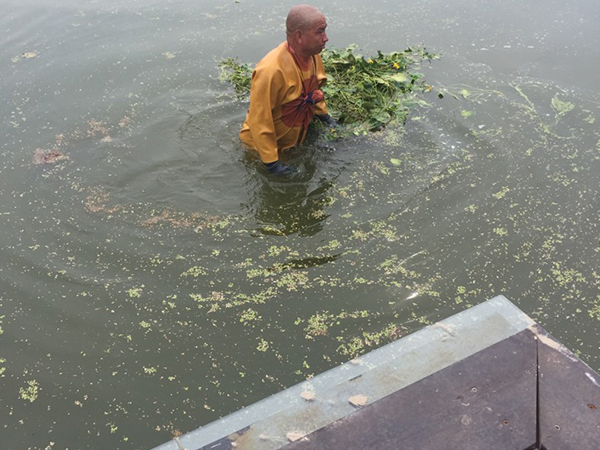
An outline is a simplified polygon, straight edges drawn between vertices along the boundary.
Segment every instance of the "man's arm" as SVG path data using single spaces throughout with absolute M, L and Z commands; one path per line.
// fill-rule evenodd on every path
M 326 104 L 324 100 L 315 104 L 315 116 L 322 121 L 331 126 L 337 126 L 337 122 L 329 116 Z M 319 89 L 326 83 L 327 79 L 321 56 L 319 55 L 315 55 L 316 76 L 319 82 Z M 329 119 L 333 120 L 335 124 L 329 122 Z
M 279 99 L 279 95 L 281 83 L 277 78 L 280 72 L 270 73 L 270 71 L 259 68 L 253 72 L 251 85 L 250 106 L 247 121 L 254 144 L 264 164 L 272 163 L 278 160 L 278 151 L 273 114 L 273 110 L 276 106 Z

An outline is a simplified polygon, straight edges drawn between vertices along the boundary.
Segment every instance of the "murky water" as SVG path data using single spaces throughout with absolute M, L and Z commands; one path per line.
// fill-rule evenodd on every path
M 304 172 L 293 179 L 270 179 L 254 156 L 241 150 L 237 135 L 247 108 L 217 78 L 217 61 L 232 55 L 253 63 L 283 39 L 282 22 L 292 2 L 224 1 L 161 1 L 43 2 L 2 0 L 0 21 L 1 113 L 0 202 L 2 446 L 8 449 L 148 448 L 161 443 L 177 431 L 186 432 L 358 355 L 493 296 L 503 293 L 596 369 L 600 369 L 599 221 L 600 93 L 597 84 L 600 5 L 595 1 L 438 1 L 332 1 L 322 7 L 329 20 L 330 46 L 343 47 L 355 41 L 366 54 L 421 44 L 444 57 L 422 68 L 427 80 L 447 96 L 422 95 L 429 105 L 414 109 L 404 131 L 396 126 L 370 137 L 331 143 L 312 135 L 306 145 L 285 157 Z

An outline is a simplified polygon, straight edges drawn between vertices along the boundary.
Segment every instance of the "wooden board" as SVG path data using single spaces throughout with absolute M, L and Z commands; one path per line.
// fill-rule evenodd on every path
M 584 363 L 568 350 L 550 336 L 542 329 L 538 327 L 539 340 L 539 365 L 540 431 L 542 445 L 548 450 L 600 450 L 600 377 Z
M 492 448 L 496 450 L 524 450 L 536 444 L 536 385 L 537 343 L 533 332 L 526 330 L 471 356 L 414 384 L 392 394 L 372 404 L 361 407 L 354 413 L 284 447 L 285 450 L 330 450 L 334 449 L 355 450 L 420 450 L 435 449 L 478 450 Z

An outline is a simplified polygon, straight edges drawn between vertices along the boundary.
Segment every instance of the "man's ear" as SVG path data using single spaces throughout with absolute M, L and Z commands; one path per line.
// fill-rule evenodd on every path
M 294 33 L 294 38 L 296 42 L 300 44 L 303 43 L 303 34 L 301 30 L 296 30 Z

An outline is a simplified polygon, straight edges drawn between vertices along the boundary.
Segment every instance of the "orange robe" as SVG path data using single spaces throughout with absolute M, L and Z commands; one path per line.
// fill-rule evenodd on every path
M 314 114 L 327 114 L 322 92 L 318 89 L 327 80 L 320 55 L 313 56 L 308 71 L 301 70 L 295 56 L 288 48 L 287 42 L 284 42 L 267 54 L 257 65 L 252 74 L 250 104 L 246 119 L 240 132 L 241 141 L 249 147 L 257 150 L 264 164 L 279 160 L 278 151 L 290 148 L 302 141 L 309 123 Z

